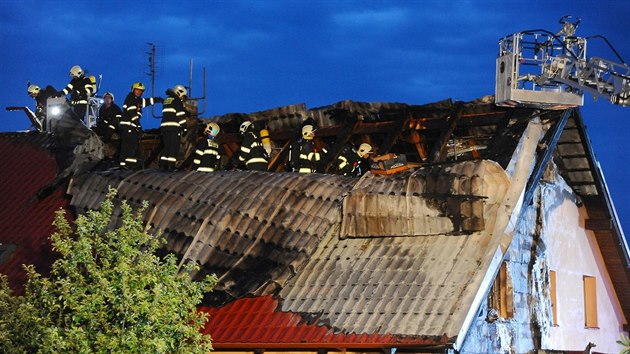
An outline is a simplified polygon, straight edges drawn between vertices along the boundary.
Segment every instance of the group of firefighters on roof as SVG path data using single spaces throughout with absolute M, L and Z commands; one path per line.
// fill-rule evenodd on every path
M 94 131 L 104 140 L 110 140 L 115 132 L 119 134 L 121 142 L 119 156 L 119 166 L 132 169 L 140 169 L 140 134 L 142 130 L 140 122 L 143 107 L 162 102 L 163 107 L 160 128 L 163 144 L 159 164 L 159 168 L 165 171 L 175 171 L 181 139 L 187 132 L 185 102 L 187 98 L 187 89 L 182 85 L 177 85 L 166 91 L 167 98 L 156 97 L 142 98 L 145 86 L 140 82 L 134 82 L 121 108 L 114 103 L 114 96 L 110 91 L 104 94 Z M 96 91 L 96 82 L 93 76 L 88 77 L 80 66 L 76 65 L 70 69 L 71 82 L 62 90 L 57 92 L 53 87 L 49 86 L 42 90 L 38 85 L 29 85 L 28 94 L 36 100 L 36 115 L 45 117 L 46 99 L 53 97 L 64 97 L 71 94 L 70 104 L 74 113 L 79 119 L 85 116 L 89 99 Z M 318 149 L 315 144 L 316 125 L 313 119 L 309 117 L 302 125 L 300 138 L 294 143 L 290 145 L 287 169 L 294 172 L 307 173 L 323 172 L 323 163 L 328 152 L 324 149 Z M 239 128 L 239 132 L 242 136 L 242 142 L 238 154 L 238 166 L 247 170 L 267 171 L 271 149 L 267 129 L 260 130 L 250 121 L 244 121 Z M 199 141 L 195 149 L 195 154 L 193 162 L 195 170 L 202 172 L 212 172 L 220 169 L 221 156 L 217 137 L 220 132 L 220 126 L 213 122 L 205 125 L 204 134 L 206 138 Z M 368 143 L 362 143 L 357 150 L 351 143 L 344 146 L 332 165 L 334 173 L 347 176 L 360 176 L 369 170 L 369 155 L 373 149 Z

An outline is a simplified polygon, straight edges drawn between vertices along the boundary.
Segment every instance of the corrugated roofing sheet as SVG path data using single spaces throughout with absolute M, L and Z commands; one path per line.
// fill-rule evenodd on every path
M 0 265 L 0 273 L 8 275 L 12 288 L 19 292 L 26 278 L 22 264 L 34 264 L 39 272 L 47 272 L 54 258 L 48 237 L 55 231 L 52 225 L 55 210 L 68 207 L 68 200 L 64 198 L 64 192 L 58 189 L 39 200 L 37 194 L 40 189 L 46 187 L 54 180 L 57 170 L 57 165 L 51 151 L 54 144 L 51 136 L 43 133 L 31 132 L 29 133 L 14 133 L 0 134 L 0 196 L 0 244 L 16 246 Z
M 473 283 L 476 273 L 486 271 L 480 264 L 488 264 L 499 241 L 491 238 L 496 214 L 510 181 L 504 170 L 494 162 L 479 160 L 444 167 L 444 174 L 453 173 L 455 178 L 447 179 L 450 193 L 486 196 L 483 202 L 485 230 L 466 235 L 453 235 L 445 229 L 440 235 L 418 234 L 418 230 L 440 230 L 443 225 L 440 218 L 425 218 L 422 210 L 410 211 L 404 208 L 395 208 L 387 203 L 397 203 L 390 198 L 381 205 L 375 205 L 364 213 L 353 214 L 349 209 L 353 204 L 344 200 L 344 220 L 342 232 L 361 230 L 363 237 L 342 239 L 331 234 L 325 237 L 317 250 L 296 277 L 290 280 L 279 294 L 284 299 L 281 310 L 302 313 L 321 313 L 320 320 L 346 332 L 391 333 L 402 335 L 413 335 L 417 334 L 456 337 L 469 308 L 469 296 L 477 291 L 478 284 Z M 392 191 L 391 184 L 379 177 L 365 178 L 355 187 L 364 194 L 398 196 L 398 204 L 406 204 L 411 190 L 420 193 L 427 188 L 426 183 L 412 175 L 402 179 L 403 184 Z M 387 237 L 381 233 L 386 229 L 396 236 L 406 233 L 418 237 Z M 367 237 L 374 228 L 378 237 Z M 417 218 L 417 223 L 407 222 L 408 218 Z M 392 220 L 390 225 L 384 225 L 385 219 Z
M 71 183 L 72 205 L 82 209 L 97 208 L 110 185 L 118 189 L 119 198 L 126 199 L 137 206 L 146 199 L 150 206 L 145 218 L 150 231 L 162 231 L 167 237 L 166 251 L 176 253 L 181 259 L 199 262 L 203 267 L 195 276 L 216 273 L 221 280 L 211 295 L 218 303 L 250 294 L 268 293 L 294 275 L 296 270 L 314 251 L 322 238 L 339 229 L 341 196 L 351 189 L 357 180 L 352 178 L 324 174 L 267 173 L 251 171 L 226 171 L 211 173 L 190 172 L 166 173 L 154 170 L 143 170 L 138 172 L 122 171 L 86 174 Z
M 505 186 L 503 183 L 506 177 L 504 170 L 497 163 L 481 160 L 477 160 L 416 170 L 385 178 L 379 175 L 366 175 L 343 200 L 344 217 L 341 229 L 341 237 L 406 236 L 425 236 L 429 235 L 470 233 L 484 230 L 484 215 L 490 207 L 494 206 L 503 195 Z

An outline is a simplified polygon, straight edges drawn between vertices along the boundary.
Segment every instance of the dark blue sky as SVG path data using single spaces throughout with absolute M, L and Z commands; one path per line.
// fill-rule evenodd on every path
M 361 101 L 392 101 L 419 104 L 445 99 L 468 100 L 494 93 L 494 74 L 499 38 L 518 31 L 541 28 L 556 32 L 560 29 L 558 19 L 566 14 L 583 18 L 577 35 L 586 36 L 600 34 L 608 37 L 626 61 L 630 61 L 630 1 L 314 1 L 22 1 L 0 0 L 1 87 L 0 106 L 23 105 L 33 106 L 33 101 L 26 94 L 26 81 L 61 88 L 69 82 L 68 70 L 77 63 L 94 75 L 103 74 L 103 85 L 100 92 L 112 91 L 120 102 L 134 81 L 151 82 L 146 75 L 148 42 L 158 44 L 156 94 L 163 95 L 165 89 L 178 83 L 188 84 L 189 59 L 193 57 L 195 66 L 194 96 L 201 95 L 201 67 L 207 67 L 208 108 L 203 117 L 231 112 L 249 112 L 302 102 L 313 108 L 346 99 Z M 630 133 L 630 109 L 586 97 L 582 110 L 595 151 L 601 163 L 623 225 L 630 225 L 630 188 L 627 152 Z M 22 114 L 5 112 L 1 114 L 0 131 L 13 131 L 28 128 L 28 122 Z M 589 55 L 615 59 L 612 53 L 599 42 L 589 42 Z M 145 114 L 144 127 L 156 127 L 159 121 Z

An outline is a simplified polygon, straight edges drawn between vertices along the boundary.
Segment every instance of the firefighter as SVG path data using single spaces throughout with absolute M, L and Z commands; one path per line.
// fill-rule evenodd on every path
M 162 115 L 163 115 L 160 127 L 164 147 L 161 154 L 159 168 L 165 171 L 174 171 L 176 168 L 176 163 L 182 136 L 187 133 L 186 120 L 186 113 L 183 102 L 186 100 L 187 92 L 186 88 L 182 85 L 178 85 L 166 91 L 167 97 L 164 101 L 163 106 Z
M 372 154 L 373 147 L 367 143 L 362 143 L 357 150 L 360 158 L 359 157 L 358 173 L 358 177 L 363 175 L 371 170 L 371 163 L 370 154 Z
M 240 126 L 239 131 L 243 138 L 239 153 L 239 161 L 245 165 L 245 169 L 249 170 L 266 171 L 268 170 L 268 156 L 264 148 L 261 137 L 256 131 L 254 124 L 249 121 L 245 121 Z
M 74 112 L 78 117 L 78 119 L 83 119 L 87 110 L 88 98 L 94 94 L 95 89 L 95 85 L 89 78 L 85 76 L 85 73 L 79 65 L 75 65 L 70 70 L 70 75 L 72 78 L 66 87 L 57 94 L 60 96 L 66 96 L 71 93 L 70 102 Z
M 121 148 L 119 160 L 122 167 L 135 169 L 139 167 L 140 149 L 139 143 L 140 141 L 140 134 L 142 129 L 140 121 L 142 114 L 142 109 L 147 106 L 164 101 L 160 97 L 142 98 L 145 87 L 141 82 L 136 82 L 131 86 L 131 91 L 126 97 L 122 108 L 123 112 L 118 128 L 121 138 Z
M 210 123 L 205 126 L 204 132 L 207 136 L 207 138 L 200 141 L 197 145 L 195 151 L 195 157 L 193 161 L 196 170 L 202 172 L 213 172 L 219 169 L 220 156 L 218 143 L 216 142 L 216 138 L 220 131 L 220 127 L 215 123 Z
M 291 157 L 294 161 L 290 164 L 293 166 L 293 170 L 300 173 L 313 173 L 318 172 L 321 168 L 322 155 L 327 154 L 325 149 L 320 150 L 316 147 L 314 141 L 315 133 L 314 124 L 308 124 L 303 125 L 301 132 L 302 134 L 301 139 L 297 142 L 297 146 L 292 152 L 293 156 Z
M 357 150 L 352 144 L 347 144 L 342 150 L 336 160 L 334 167 L 334 173 L 347 176 L 355 176 L 360 177 L 366 172 L 365 165 L 361 163 L 363 159 L 367 159 L 372 149 L 371 145 L 363 142 Z
M 103 140 L 107 141 L 111 140 L 122 118 L 122 111 L 120 107 L 114 103 L 114 95 L 110 92 L 106 92 L 103 97 L 104 104 L 99 108 L 98 118 L 94 130 Z
M 40 123 L 40 127 L 37 129 L 44 130 L 45 128 L 47 101 L 48 98 L 56 96 L 57 92 L 53 87 L 49 85 L 43 90 L 37 85 L 29 85 L 28 89 L 28 93 L 36 102 L 35 116 L 37 117 Z

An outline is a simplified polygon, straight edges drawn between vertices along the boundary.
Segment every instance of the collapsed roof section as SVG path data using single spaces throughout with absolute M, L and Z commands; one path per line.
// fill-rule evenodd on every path
M 313 118 L 318 124 L 316 143 L 328 146 L 327 171 L 332 161 L 348 141 L 353 143 L 368 142 L 374 147 L 377 154 L 394 153 L 407 155 L 408 161 L 418 164 L 440 163 L 483 158 L 495 160 L 505 167 L 528 120 L 540 113 L 530 109 L 509 109 L 496 107 L 488 96 L 469 103 L 457 102 L 453 103 L 450 99 L 425 105 L 412 105 L 400 103 L 374 103 L 343 101 L 327 106 L 309 109 L 303 104 L 287 106 L 249 114 L 228 114 L 207 119 L 222 125 L 222 143 L 228 155 L 237 150 L 240 139 L 237 133 L 241 122 L 251 120 L 261 127 L 268 127 L 275 151 L 269 168 L 273 171 L 282 171 L 288 155 L 289 143 L 299 137 L 299 127 L 306 118 Z M 544 113 L 552 118 L 560 114 L 552 111 Z

